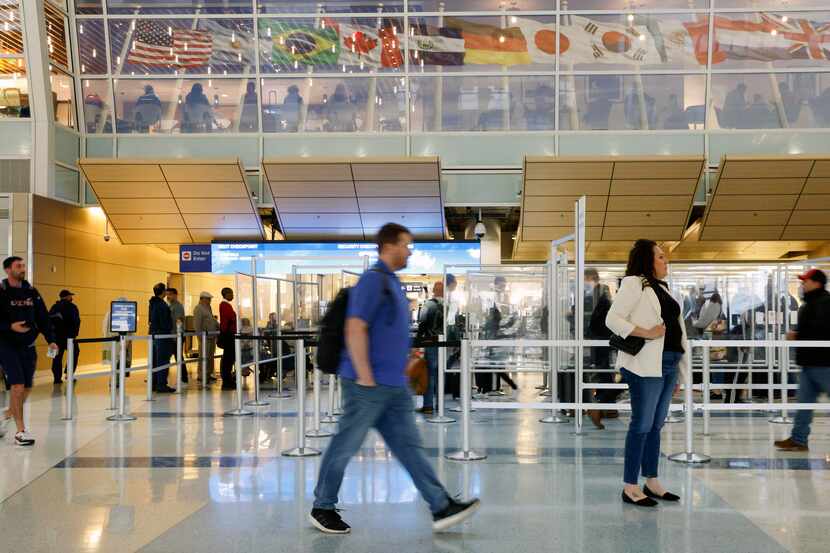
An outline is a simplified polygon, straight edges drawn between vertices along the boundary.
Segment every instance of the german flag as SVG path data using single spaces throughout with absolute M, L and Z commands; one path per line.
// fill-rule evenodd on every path
M 517 65 L 529 65 L 533 63 L 529 53 L 526 40 L 520 28 L 516 27 L 500 28 L 495 26 L 475 23 L 456 18 L 448 17 L 445 21 L 445 27 L 459 30 L 462 34 L 465 45 L 464 64 L 500 65 L 506 66 Z
M 324 26 L 320 28 L 302 25 L 292 25 L 283 21 L 269 20 L 262 20 L 259 29 L 260 37 L 270 37 L 272 41 L 272 61 L 274 65 L 289 66 L 298 63 L 306 65 L 337 65 L 340 47 L 340 40 L 336 29 Z

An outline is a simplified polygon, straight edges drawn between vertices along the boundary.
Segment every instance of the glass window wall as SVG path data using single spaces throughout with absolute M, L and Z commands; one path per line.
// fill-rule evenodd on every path
M 51 93 L 55 122 L 70 128 L 76 128 L 75 113 L 75 95 L 73 78 L 68 74 L 61 70 L 53 66 L 50 72 Z
M 112 133 L 113 129 L 112 125 L 113 121 L 112 93 L 110 87 L 110 81 L 106 79 L 88 79 L 82 81 L 84 130 L 89 134 Z
M 5 0 L 0 2 L 0 119 L 30 117 L 28 81 L 26 71 L 23 45 L 22 24 L 19 5 L 16 1 Z

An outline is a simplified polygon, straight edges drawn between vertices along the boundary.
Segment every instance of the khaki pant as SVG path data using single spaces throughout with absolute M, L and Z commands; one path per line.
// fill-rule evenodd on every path
M 208 377 L 212 376 L 215 368 L 214 357 L 216 350 L 216 337 L 208 337 L 205 341 L 205 354 L 207 359 L 206 363 L 207 367 L 207 372 Z M 198 379 L 201 380 L 202 376 L 201 362 L 198 369 Z M 202 339 L 199 335 L 199 350 L 200 356 L 202 351 Z

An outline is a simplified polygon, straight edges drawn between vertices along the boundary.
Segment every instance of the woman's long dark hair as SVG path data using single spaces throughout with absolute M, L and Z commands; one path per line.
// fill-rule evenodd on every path
M 639 276 L 644 277 L 652 282 L 656 281 L 654 270 L 654 248 L 658 245 L 655 241 L 644 239 L 638 239 L 629 253 L 625 276 Z

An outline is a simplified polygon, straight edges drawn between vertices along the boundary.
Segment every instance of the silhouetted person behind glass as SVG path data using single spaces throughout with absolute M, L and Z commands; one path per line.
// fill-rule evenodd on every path
M 688 124 L 686 115 L 682 107 L 676 94 L 671 94 L 668 101 L 667 105 L 664 110 L 665 116 L 663 123 L 663 129 L 688 129 Z
M 184 113 L 184 128 L 185 132 L 195 132 L 202 131 L 209 132 L 211 127 L 212 117 L 210 101 L 204 93 L 201 83 L 195 83 L 185 98 Z
M 240 116 L 239 130 L 243 132 L 249 132 L 256 131 L 258 126 L 257 117 L 257 109 L 258 99 L 256 89 L 256 85 L 254 81 L 249 81 L 246 87 L 246 91 L 242 98 L 242 110 Z
M 822 93 L 811 101 L 811 105 L 818 124 L 821 126 L 830 126 L 830 87 L 824 89 Z
M 745 95 L 747 87 L 744 83 L 738 83 L 736 87 L 726 95 L 720 119 L 721 126 L 725 128 L 737 128 L 740 120 L 747 107 L 747 104 Z
M 760 94 L 754 94 L 752 103 L 745 112 L 744 116 L 739 121 L 739 128 L 776 128 L 780 127 L 780 123 L 768 104 Z
M 646 119 L 645 124 L 642 120 L 640 94 L 633 86 L 625 97 L 624 109 L 627 128 L 635 129 L 653 128 L 654 124 L 654 113 L 655 99 L 644 92 L 642 94 L 642 101 L 645 107 L 645 113 Z
M 288 89 L 285 97 L 283 101 L 282 114 L 282 118 L 284 130 L 288 132 L 297 132 L 299 129 L 299 125 L 303 103 L 303 99 L 299 92 L 299 88 L 295 85 L 291 85 Z
M 801 109 L 801 105 L 795 93 L 790 90 L 789 85 L 785 82 L 779 82 L 779 91 L 786 118 L 789 124 L 797 121 Z
M 608 129 L 611 104 L 607 91 L 602 90 L 600 86 L 596 83 L 592 83 L 590 98 L 592 98 L 589 102 L 587 108 L 587 112 L 584 117 L 585 126 L 589 129 L 600 130 L 604 130 Z
M 156 125 L 161 120 L 161 102 L 159 98 L 155 93 L 152 85 L 145 85 L 143 94 L 136 100 L 135 109 L 134 122 L 136 131 L 141 132 L 148 132 L 149 127 Z
M 337 85 L 334 93 L 327 103 L 327 118 L 330 131 L 353 132 L 355 129 L 354 115 L 346 88 L 344 84 L 341 83 Z

